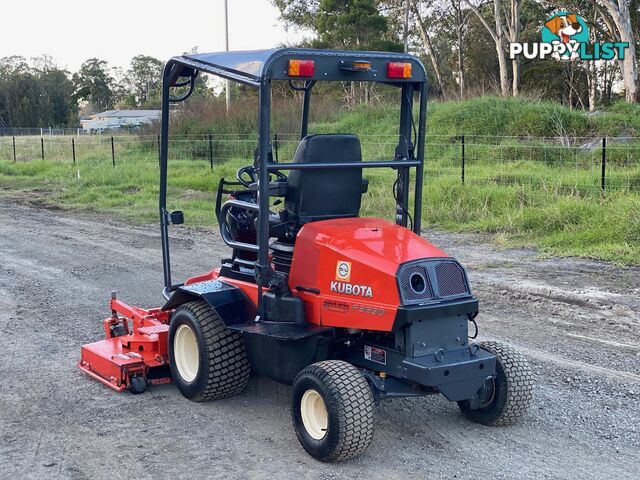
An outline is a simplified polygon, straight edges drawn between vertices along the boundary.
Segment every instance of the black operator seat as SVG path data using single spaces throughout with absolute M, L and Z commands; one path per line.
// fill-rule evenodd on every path
M 338 218 L 357 217 L 361 206 L 362 193 L 366 192 L 368 183 L 362 176 L 362 168 L 329 168 L 320 169 L 292 170 L 288 176 L 285 209 L 287 220 L 301 225 L 313 221 Z M 357 136 L 346 134 L 319 134 L 306 136 L 298 145 L 294 158 L 295 163 L 314 163 L 329 164 L 362 161 L 360 140 Z

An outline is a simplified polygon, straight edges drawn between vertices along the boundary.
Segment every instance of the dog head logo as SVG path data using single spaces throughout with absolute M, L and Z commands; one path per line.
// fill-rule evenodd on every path
M 541 33 L 543 42 L 555 44 L 559 43 L 566 44 L 586 43 L 589 39 L 588 26 L 582 17 L 574 13 L 559 12 L 553 15 L 545 22 Z M 574 53 L 569 53 L 569 51 L 561 56 L 557 54 L 556 59 L 571 60 L 577 57 L 574 49 Z
M 565 14 L 552 17 L 545 23 L 545 27 L 558 37 L 564 43 L 568 43 L 571 38 L 582 31 L 582 26 L 578 20 L 578 16 L 575 14 Z

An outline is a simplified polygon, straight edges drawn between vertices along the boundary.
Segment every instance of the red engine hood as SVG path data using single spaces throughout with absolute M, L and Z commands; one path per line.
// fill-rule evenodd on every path
M 299 286 L 304 289 L 298 294 L 304 298 L 307 318 L 326 326 L 387 331 L 392 328 L 397 309 L 400 302 L 396 276 L 400 264 L 417 259 L 448 256 L 444 252 L 408 230 L 384 220 L 373 218 L 352 218 L 312 222 L 304 226 L 298 234 L 289 278 L 290 288 L 296 292 Z M 310 288 L 317 289 L 316 293 L 310 293 Z
M 426 258 L 448 257 L 448 255 L 443 251 L 409 230 L 385 220 L 377 218 L 348 218 L 313 222 L 303 226 L 299 233 L 296 243 L 296 257 L 303 258 L 298 256 L 301 250 L 305 250 L 309 247 L 313 250 L 325 248 L 329 249 L 360 264 L 372 267 L 381 272 L 391 275 L 395 275 L 399 265 L 412 260 Z

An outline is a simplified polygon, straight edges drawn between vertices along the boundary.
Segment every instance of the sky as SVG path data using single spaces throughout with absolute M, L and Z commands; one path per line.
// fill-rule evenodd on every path
M 150 55 L 163 60 L 192 49 L 197 46 L 200 52 L 224 50 L 224 0 L 184 0 L 180 1 L 152 0 L 108 0 L 99 2 L 88 0 L 12 0 L 3 4 L 0 31 L 0 57 L 20 55 L 28 58 L 45 54 L 50 55 L 58 65 L 76 72 L 84 60 L 94 57 L 108 61 L 111 66 L 126 68 L 131 58 L 138 54 Z M 300 40 L 304 36 L 294 29 L 286 31 L 278 19 L 278 12 L 269 0 L 228 0 L 229 14 L 229 46 L 231 50 L 263 49 Z

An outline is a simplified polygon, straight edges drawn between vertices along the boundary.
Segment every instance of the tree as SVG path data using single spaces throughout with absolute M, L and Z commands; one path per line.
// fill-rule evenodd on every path
M 108 62 L 95 58 L 91 58 L 84 62 L 81 66 L 79 71 L 73 75 L 72 80 L 76 87 L 75 98 L 90 103 L 98 109 L 102 110 L 113 109 L 116 100 L 116 96 L 114 92 L 114 80 L 108 70 Z
M 272 2 L 279 10 L 281 15 L 280 18 L 284 23 L 286 27 L 293 26 L 313 30 L 315 29 L 315 16 L 319 9 L 320 0 L 272 0 Z
M 30 62 L 33 69 L 40 71 L 46 71 L 53 70 L 58 68 L 52 56 L 45 54 L 44 54 L 31 58 Z
M 403 46 L 398 37 L 397 32 L 389 29 L 388 18 L 381 14 L 379 8 L 383 2 L 379 0 L 271 0 L 281 13 L 281 19 L 289 26 L 294 26 L 311 30 L 315 33 L 316 37 L 307 42 L 307 46 L 318 48 L 333 48 L 349 50 L 362 50 L 403 51 Z M 356 97 L 355 82 L 348 82 L 348 88 L 345 88 L 345 97 L 350 108 L 356 103 Z M 364 103 L 368 103 L 371 96 L 371 85 L 363 82 L 360 89 L 363 93 Z
M 69 126 L 77 124 L 77 114 L 78 110 L 77 103 L 73 100 L 73 96 L 75 88 L 73 83 L 69 77 L 69 72 L 64 71 L 57 68 L 50 68 L 38 72 L 38 75 L 42 92 L 39 104 L 41 111 L 40 115 L 41 119 L 41 125 L 46 126 Z
M 480 9 L 486 4 L 475 5 L 469 0 L 464 0 L 469 7 L 477 16 L 489 33 L 495 44 L 499 65 L 499 73 L 501 93 L 504 97 L 509 94 L 508 78 L 508 73 L 505 49 L 501 10 L 501 4 L 500 0 L 493 0 L 493 14 L 495 27 L 492 27 L 487 19 Z
M 640 101 L 640 77 L 637 51 L 640 44 L 640 0 L 566 0 L 562 2 L 554 0 L 409 0 L 410 14 L 409 46 L 423 56 L 434 87 L 433 92 L 452 93 L 457 82 L 460 96 L 484 92 L 498 84 L 502 95 L 527 93 L 561 102 L 574 107 L 595 109 L 599 103 L 612 101 L 616 85 L 623 84 L 627 101 Z M 304 45 L 320 47 L 352 49 L 386 49 L 382 43 L 389 42 L 400 48 L 406 0 L 271 0 L 279 9 L 285 25 L 308 30 L 316 35 Z M 558 9 L 578 13 L 590 23 L 591 41 L 629 42 L 623 61 L 576 61 L 571 65 L 552 59 L 528 59 L 521 55 L 508 62 L 507 48 L 509 42 L 533 43 L 540 42 L 540 28 L 545 18 Z
M 38 123 L 28 124 L 32 121 L 36 122 L 40 121 L 37 102 L 40 93 L 35 79 L 25 58 L 20 56 L 12 56 L 0 59 L 0 116 L 5 124 L 12 127 L 32 126 Z
M 632 24 L 632 19 L 629 8 L 629 0 L 591 0 L 606 9 L 615 28 L 610 26 L 612 35 L 617 29 L 617 36 L 621 42 L 628 42 L 628 47 L 625 53 L 625 58 L 621 61 L 622 73 L 625 89 L 626 102 L 638 103 L 638 67 L 636 53 L 636 41 Z
M 387 19 L 378 12 L 378 2 L 374 0 L 320 0 L 314 26 L 318 36 L 315 45 L 321 47 L 329 47 L 359 50 L 382 50 L 403 51 L 403 46 L 396 40 L 389 37 Z
M 69 78 L 69 73 L 58 68 L 50 57 L 39 57 L 31 60 L 35 67 L 30 65 L 23 57 L 15 56 L 0 59 L 0 117 L 4 125 L 15 127 L 30 127 L 39 126 L 63 127 L 77 124 L 77 105 L 73 97 L 74 86 Z
M 508 11 L 504 11 L 505 16 L 507 17 L 506 21 L 509 43 L 515 43 L 519 42 L 520 36 L 520 14 L 521 0 L 509 0 L 510 8 Z M 519 94 L 520 74 L 520 57 L 516 56 L 512 61 L 512 90 L 513 96 L 517 96 Z
M 470 15 L 469 10 L 465 11 L 462 6 L 462 0 L 450 0 L 450 5 L 453 12 L 454 21 L 454 25 L 456 33 L 457 51 L 457 59 L 458 79 L 460 99 L 464 97 L 466 88 L 466 84 L 464 60 L 464 35 Z
M 312 30 L 317 37 L 309 42 L 311 46 L 322 48 L 337 48 L 357 50 L 381 50 L 402 51 L 403 47 L 397 35 L 390 31 L 387 18 L 381 14 L 379 9 L 383 2 L 379 0 L 272 0 L 273 4 L 280 10 L 281 18 L 287 26 L 293 26 Z
M 446 92 L 440 68 L 440 63 L 431 41 L 430 35 L 427 29 L 426 23 L 421 14 L 417 0 L 411 0 L 411 11 L 413 12 L 424 49 L 432 64 L 437 83 L 443 96 L 446 97 Z
M 137 55 L 131 59 L 130 67 L 126 73 L 126 82 L 130 92 L 135 100 L 135 105 L 140 106 L 145 104 L 152 98 L 158 98 L 162 75 L 163 66 L 163 62 L 151 56 Z

